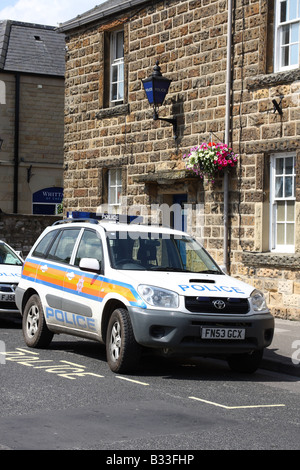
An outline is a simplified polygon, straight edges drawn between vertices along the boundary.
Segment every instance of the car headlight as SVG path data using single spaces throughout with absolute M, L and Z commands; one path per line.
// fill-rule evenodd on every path
M 177 308 L 179 304 L 179 298 L 178 294 L 172 291 L 152 286 L 146 285 L 138 285 L 138 291 L 142 298 L 149 304 L 156 307 L 171 308 Z
M 260 291 L 256 289 L 251 293 L 251 297 L 250 295 L 252 306 L 254 311 L 260 312 L 264 310 L 267 310 L 267 306 L 264 294 Z

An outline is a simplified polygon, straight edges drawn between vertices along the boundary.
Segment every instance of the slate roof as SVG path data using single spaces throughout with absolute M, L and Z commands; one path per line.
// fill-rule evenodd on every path
M 96 6 L 92 9 L 85 12 L 72 19 L 60 24 L 58 30 L 64 32 L 98 20 L 103 19 L 107 17 L 137 6 L 141 5 L 145 3 L 149 3 L 149 0 L 108 0 L 101 4 Z
M 19 72 L 34 74 L 40 74 L 54 76 L 64 76 L 65 70 L 65 36 L 57 31 L 56 27 L 21 22 L 9 20 L 0 20 L 0 71 Z

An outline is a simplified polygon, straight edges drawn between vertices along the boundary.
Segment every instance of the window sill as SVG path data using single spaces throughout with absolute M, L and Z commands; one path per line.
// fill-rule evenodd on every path
M 249 77 L 247 80 L 247 88 L 250 90 L 261 88 L 267 86 L 276 86 L 282 84 L 291 83 L 300 80 L 300 68 L 295 69 L 282 72 L 278 72 L 270 74 L 262 74 L 255 77 Z
M 256 252 L 257 253 L 249 252 L 242 252 L 242 261 L 245 265 L 253 267 L 260 267 L 264 266 L 266 267 L 283 268 L 293 270 L 299 270 L 300 266 L 300 254 L 288 253 L 282 253 L 268 252 L 264 253 Z
M 121 115 L 126 115 L 130 113 L 129 106 L 129 104 L 121 104 L 123 105 L 118 105 L 113 107 L 107 108 L 105 108 L 101 110 L 96 113 L 96 117 L 97 119 L 101 119 L 113 117 Z

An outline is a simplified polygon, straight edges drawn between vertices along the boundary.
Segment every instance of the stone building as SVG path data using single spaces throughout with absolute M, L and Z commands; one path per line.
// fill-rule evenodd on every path
M 62 199 L 63 183 L 63 140 L 65 47 L 64 35 L 58 33 L 54 27 L 18 22 L 3 19 L 0 23 L 0 137 L 2 144 L 0 152 L 0 208 L 4 213 L 27 214 L 55 214 L 58 206 Z M 0 230 L 0 238 L 4 237 Z
M 188 211 L 188 230 L 198 237 L 220 263 L 225 259 L 229 272 L 263 290 L 273 313 L 284 318 L 300 318 L 300 181 L 299 170 L 300 148 L 300 73 L 299 66 L 300 18 L 299 3 L 292 0 L 237 0 L 232 4 L 223 0 L 111 0 L 59 26 L 66 35 L 67 51 L 65 93 L 65 156 L 64 201 L 66 210 L 96 210 L 99 206 L 108 205 L 111 210 L 124 211 L 138 205 L 142 214 L 149 214 L 154 206 L 184 204 Z M 191 147 L 213 140 L 224 143 L 226 136 L 238 158 L 238 165 L 229 172 L 229 190 L 224 176 L 220 175 L 213 184 L 186 169 L 183 157 Z M 172 126 L 161 120 L 153 120 L 153 114 L 141 82 L 151 74 L 158 59 L 162 75 L 172 80 L 165 102 L 159 109 L 159 118 L 177 118 L 178 136 L 174 141 Z

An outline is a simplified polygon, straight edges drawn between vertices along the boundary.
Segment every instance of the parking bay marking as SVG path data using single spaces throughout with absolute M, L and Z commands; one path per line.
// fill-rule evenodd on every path
M 252 405 L 232 406 L 228 406 L 224 405 L 214 402 L 202 399 L 195 397 L 191 396 L 188 398 L 195 400 L 205 403 L 215 406 L 223 408 L 228 410 L 237 409 L 241 409 L 258 408 L 277 407 L 284 407 L 287 405 L 283 404 L 279 404 L 261 405 Z
M 146 386 L 150 385 L 147 383 L 135 380 L 120 376 L 115 376 L 118 378 L 122 380 L 123 380 L 135 383 Z

